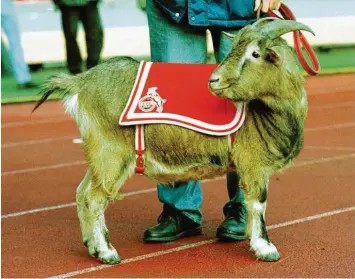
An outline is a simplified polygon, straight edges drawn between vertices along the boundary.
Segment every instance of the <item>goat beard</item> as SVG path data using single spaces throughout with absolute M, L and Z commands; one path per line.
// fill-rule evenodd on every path
M 224 89 L 222 89 L 220 95 L 216 95 L 219 97 L 227 99 L 235 103 L 245 102 L 247 98 L 247 94 L 244 93 L 246 92 L 242 92 L 236 89 L 233 90 L 232 86 L 231 84 L 228 88 Z

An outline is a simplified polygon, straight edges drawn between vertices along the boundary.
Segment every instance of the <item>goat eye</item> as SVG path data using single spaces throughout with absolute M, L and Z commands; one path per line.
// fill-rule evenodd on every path
M 252 56 L 255 58 L 259 58 L 260 56 L 260 54 L 255 51 L 252 53 Z

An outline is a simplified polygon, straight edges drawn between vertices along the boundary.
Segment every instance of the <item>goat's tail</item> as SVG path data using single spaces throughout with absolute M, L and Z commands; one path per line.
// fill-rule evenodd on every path
M 47 81 L 46 81 L 41 92 L 42 96 L 35 106 L 33 110 L 32 109 L 32 113 L 48 99 L 50 95 L 54 93 L 58 93 L 62 95 L 63 97 L 66 95 L 77 93 L 75 80 L 77 79 L 77 76 L 71 76 L 67 74 L 61 73 L 59 74 L 54 75 Z

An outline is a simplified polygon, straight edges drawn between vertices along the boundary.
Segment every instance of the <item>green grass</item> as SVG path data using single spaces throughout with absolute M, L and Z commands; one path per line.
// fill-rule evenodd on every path
M 350 46 L 340 47 L 334 47 L 320 46 L 314 48 L 321 66 L 320 75 L 330 74 L 355 73 L 355 45 Z M 6 75 L 2 76 L 1 89 L 1 103 L 4 104 L 14 103 L 31 102 L 37 101 L 40 97 L 41 88 L 34 89 L 18 90 L 16 87 L 16 82 L 10 73 Z M 32 78 L 34 82 L 40 85 L 53 74 L 61 72 L 67 72 L 66 68 L 46 68 L 32 73 Z M 215 63 L 213 54 L 209 54 L 208 59 L 208 63 Z M 137 60 L 149 60 L 149 57 L 136 57 Z M 60 96 L 53 94 L 50 99 L 59 99 Z
M 40 98 L 41 86 L 45 80 L 51 76 L 56 73 L 62 72 L 66 72 L 64 68 L 60 69 L 56 68 L 49 68 L 41 70 L 32 73 L 32 81 L 40 86 L 38 88 L 26 89 L 17 89 L 17 85 L 15 80 L 10 73 L 2 76 L 1 83 L 1 103 L 4 104 L 13 103 L 32 102 L 36 101 Z M 59 96 L 53 95 L 50 99 L 58 99 Z
M 350 71 L 354 71 L 355 65 L 355 45 L 351 48 L 338 48 L 340 49 L 332 48 L 320 48 L 322 49 L 315 48 L 315 52 L 317 56 L 320 63 L 321 69 L 321 74 L 330 72 L 335 69 L 337 74 L 338 70 L 336 69 L 349 69 Z M 308 58 L 306 54 L 305 56 L 309 64 L 312 65 Z

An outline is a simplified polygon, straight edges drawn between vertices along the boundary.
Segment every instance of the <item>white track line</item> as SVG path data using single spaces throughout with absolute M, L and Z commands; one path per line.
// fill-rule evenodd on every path
M 348 94 L 353 95 L 354 93 L 354 92 L 353 88 L 337 88 L 336 90 L 328 91 L 322 91 L 317 89 L 316 91 L 312 93 L 308 93 L 309 98 L 310 97 L 313 96 L 317 97 L 321 96 L 320 97 L 328 95 L 333 95 L 338 94 L 336 95 L 343 94 Z
M 348 154 L 336 156 L 330 157 L 326 157 L 310 160 L 302 161 L 298 162 L 296 161 L 290 168 L 290 169 L 294 167 L 301 167 L 303 166 L 316 164 L 325 163 L 333 161 L 346 159 L 350 158 L 355 157 L 355 153 L 350 153 L 352 154 Z
M 38 171 L 49 169 L 64 167 L 73 166 L 70 164 L 77 165 L 78 165 L 78 162 L 74 162 L 72 163 L 67 163 L 50 166 L 48 166 L 33 168 L 4 172 L 3 171 L 2 176 L 24 173 Z M 320 131 L 336 129 L 343 128 L 355 127 L 355 122 L 348 122 L 350 123 L 345 123 L 326 126 L 321 127 L 309 128 L 305 128 L 305 132 L 309 132 Z M 50 139 L 46 139 L 35 141 L 27 141 L 27 145 L 28 144 L 33 144 L 47 142 L 56 140 L 60 140 L 61 139 L 59 138 L 54 138 Z M 2 147 L 13 147 L 24 144 L 25 142 L 21 142 L 19 143 L 11 143 L 2 145 Z M 84 164 L 83 161 L 80 161 L 80 165 Z M 67 139 L 67 137 L 63 137 L 62 139 Z
M 206 240 L 178 247 L 156 252 L 151 253 L 135 257 L 130 258 L 122 261 L 118 266 L 120 265 L 147 259 L 185 250 L 209 244 L 216 243 L 215 239 L 209 239 L 211 240 Z M 307 222 L 314 220 L 323 218 L 343 213 L 353 211 L 355 210 L 355 206 L 350 207 L 324 213 L 310 216 L 289 221 L 273 225 L 267 226 L 267 230 L 271 230 L 279 228 Z M 49 278 L 66 278 L 74 276 L 77 276 L 88 273 L 98 271 L 117 266 L 115 265 L 99 265 L 99 266 L 83 269 L 51 277 Z
M 68 136 L 49 138 L 41 139 L 37 140 L 33 140 L 23 141 L 11 143 L 6 143 L 1 145 L 1 148 L 5 148 L 16 147 L 24 145 L 29 145 L 46 143 L 56 141 L 71 139 L 73 139 L 73 144 L 74 143 L 78 143 L 74 141 L 80 136 L 76 135 L 71 135 L 73 136 Z M 355 126 L 355 122 L 352 122 L 348 123 L 344 123 L 326 126 L 321 127 L 309 128 L 305 128 L 305 132 L 319 131 L 323 130 L 327 130 L 343 128 L 351 127 Z M 82 141 L 78 142 L 79 143 L 82 143 L 80 142 Z
M 6 122 L 1 124 L 1 128 L 18 127 L 29 125 L 45 124 L 52 123 L 58 123 L 66 121 L 72 121 L 72 119 L 61 116 L 58 117 L 60 118 L 43 119 L 39 120 L 33 120 L 14 122 Z M 325 105 L 315 105 L 309 106 L 309 109 L 324 109 L 331 108 L 344 107 L 351 106 L 355 105 L 355 102 L 342 102 L 333 104 Z
M 355 151 L 355 147 L 343 147 L 333 146 L 335 147 L 329 146 L 305 146 L 304 149 L 315 150 L 323 150 L 340 151 Z
M 4 172 L 0 175 L 5 176 L 19 174 L 34 172 L 52 169 L 56 169 L 66 167 L 68 167 L 80 165 L 85 165 L 87 161 L 73 161 L 75 162 L 64 163 L 53 165 L 40 167 L 24 169 L 17 170 Z M 346 154 L 348 155 L 343 155 L 338 158 L 337 156 L 333 157 L 325 158 L 326 162 L 330 160 L 330 161 L 334 160 L 345 159 L 343 158 L 353 157 L 354 154 Z M 313 161 L 318 162 L 325 160 L 322 158 L 320 159 L 316 159 Z M 310 160 L 303 163 L 309 164 L 311 164 L 312 160 Z
M 354 153 L 344 155 L 325 158 L 319 158 L 319 159 L 296 162 L 293 164 L 291 168 L 296 167 L 300 167 L 308 165 L 323 163 L 326 163 L 332 161 L 345 159 L 353 157 L 355 157 L 355 152 Z M 67 203 L 69 204 L 64 204 L 60 205 L 41 208 L 25 211 L 7 214 L 1 216 L 2 219 L 5 218 L 13 217 L 30 214 L 37 213 L 37 212 L 53 210 L 68 207 L 77 205 L 74 203 Z M 136 192 L 130 192 L 123 195 L 125 196 L 129 196 L 139 194 L 148 193 L 154 191 L 155 188 L 150 188 L 152 189 L 138 191 Z M 222 177 L 220 178 L 214 179 L 203 182 L 206 183 L 213 181 L 219 180 L 223 180 L 226 178 Z
M 332 108 L 347 107 L 351 106 L 355 106 L 355 102 L 341 102 L 339 103 L 323 105 L 315 105 L 309 106 L 309 110 L 323 109 Z
M 15 217 L 30 214 L 47 211 L 58 209 L 59 209 L 76 206 L 76 203 L 74 202 L 71 203 L 63 204 L 55 206 L 52 206 L 40 208 L 30 210 L 7 214 L 1 216 L 1 219 L 6 219 L 10 217 Z
M 321 127 L 307 128 L 305 128 L 305 132 L 322 131 L 326 130 L 330 130 L 344 128 L 355 127 L 355 122 L 350 122 L 346 123 L 343 123 L 339 124 L 329 125 Z
M 73 136 L 66 136 L 60 137 L 48 138 L 37 140 L 32 140 L 17 142 L 10 143 L 4 144 L 1 145 L 1 148 L 8 148 L 21 146 L 26 145 L 40 144 L 52 142 L 56 141 L 67 140 L 71 140 L 79 136 L 75 135 L 71 135 Z
M 278 228 L 285 227 L 290 225 L 297 224 L 322 218 L 347 212 L 353 211 L 355 210 L 355 206 L 351 206 L 353 207 L 344 208 L 328 212 L 310 216 L 293 220 L 291 221 L 285 222 L 278 224 L 267 226 L 267 229 L 270 230 Z
M 34 172 L 52 169 L 56 169 L 66 167 L 68 167 L 80 165 L 85 165 L 86 163 L 86 161 L 73 161 L 75 162 L 57 164 L 55 165 L 46 166 L 33 168 L 23 169 L 11 171 L 4 172 L 3 171 L 1 175 L 4 176 L 10 175 L 21 174 L 25 173 Z
M 59 209 L 76 206 L 76 203 L 74 202 L 71 203 L 63 204 L 55 206 L 51 206 L 47 207 L 39 208 L 31 210 L 23 211 L 14 213 L 6 214 L 1 216 L 1 219 L 6 219 L 11 217 L 15 217 L 25 215 L 41 212 L 45 211 L 49 211 Z M 156 191 L 156 187 L 152 188 L 150 188 L 148 189 L 135 191 L 124 193 L 123 194 L 124 197 L 136 195 L 149 193 L 154 192 Z
M 62 118 L 58 119 L 49 119 L 37 120 L 33 120 L 18 122 L 1 123 L 1 128 L 8 128 L 25 126 L 30 125 L 44 124 L 53 123 L 58 123 L 68 121 L 73 121 L 72 119 L 68 118 Z
M 211 240 L 207 240 L 193 243 L 174 248 L 163 250 L 156 252 L 151 253 L 123 260 L 122 261 L 119 265 L 125 264 L 142 260 L 144 260 L 155 257 L 163 255 L 181 251 L 197 247 L 208 244 L 216 243 L 215 239 L 209 239 Z M 109 268 L 117 266 L 118 265 L 100 265 L 93 267 L 84 269 L 71 272 L 64 274 L 58 275 L 51 277 L 49 277 L 49 279 L 56 278 L 66 278 L 79 275 L 86 274 L 92 272 L 98 271 Z
M 64 140 L 73 138 L 74 140 L 79 137 L 77 136 L 79 135 L 75 135 L 71 136 L 67 136 L 52 138 L 33 140 L 16 142 L 12 143 L 6 143 L 1 146 L 3 148 L 15 147 L 25 145 L 29 145 L 45 143 L 55 141 Z M 327 130 L 337 129 L 344 128 L 353 127 L 355 126 L 355 122 L 351 122 L 347 123 L 343 123 L 332 125 L 319 127 L 311 128 L 305 128 L 305 132 L 309 132 Z M 18 124 L 16 123 L 9 123 L 8 125 L 13 124 Z M 320 109 L 323 106 L 319 106 Z M 1 126 L 4 127 L 2 126 L 6 125 L 8 124 L 5 124 Z M 63 121 L 59 121 L 57 122 L 61 122 Z M 20 123 L 24 123 L 26 122 L 22 122 Z

